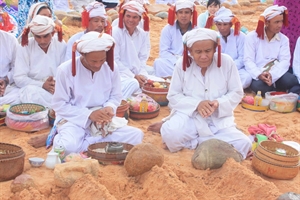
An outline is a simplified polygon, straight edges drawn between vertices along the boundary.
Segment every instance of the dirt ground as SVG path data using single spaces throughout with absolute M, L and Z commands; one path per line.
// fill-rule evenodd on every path
M 129 125 L 142 129 L 144 132 L 144 138 L 143 142 L 153 144 L 160 148 L 164 155 L 165 160 L 162 167 L 153 167 L 152 170 L 138 177 L 128 177 L 124 167 L 117 165 L 100 166 L 99 176 L 95 180 L 105 187 L 109 193 L 117 199 L 132 199 L 179 200 L 195 199 L 204 200 L 219 200 L 223 199 L 238 200 L 274 200 L 281 194 L 289 191 L 300 193 L 300 175 L 291 180 L 277 180 L 266 177 L 253 169 L 250 160 L 245 160 L 241 163 L 237 163 L 233 160 L 228 160 L 220 169 L 212 170 L 196 170 L 191 163 L 191 158 L 194 152 L 193 150 L 184 149 L 176 153 L 171 153 L 163 148 L 163 145 L 159 134 L 147 131 L 147 127 L 152 123 L 160 120 L 169 114 L 169 109 L 162 106 L 159 116 L 154 119 L 148 120 L 129 120 Z M 31 134 L 12 130 L 4 126 L 0 126 L 0 142 L 12 143 L 22 147 L 26 154 L 25 161 L 24 173 L 31 175 L 37 187 L 24 190 L 15 194 L 10 191 L 10 186 L 13 181 L 0 182 L 0 199 L 25 200 L 47 199 L 51 200 L 64 199 L 101 199 L 101 197 L 95 197 L 96 193 L 92 188 L 95 183 L 89 179 L 83 180 L 83 185 L 88 186 L 81 189 L 83 190 L 75 197 L 70 198 L 70 188 L 64 189 L 57 187 L 54 183 L 53 170 L 47 169 L 44 165 L 39 168 L 31 168 L 27 158 L 35 156 L 45 158 L 48 151 L 44 147 L 36 149 L 27 144 L 27 141 L 31 136 L 48 133 L 51 128 Z M 238 128 L 248 135 L 248 126 L 260 123 L 265 123 L 277 126 L 277 132 L 286 140 L 291 140 L 300 143 L 300 116 L 299 112 L 283 114 L 272 111 L 260 112 L 254 112 L 243 109 L 240 104 L 235 110 L 236 123 Z M 251 30 L 255 28 L 259 15 L 262 11 L 263 5 L 257 2 L 252 2 L 250 6 L 236 6 L 232 8 L 239 18 L 244 26 Z M 160 32 L 167 22 L 166 19 L 159 22 L 155 21 L 151 21 L 151 28 L 150 32 L 152 49 L 148 64 L 152 65 L 154 60 L 158 57 Z M 74 33 L 78 32 L 81 29 L 77 27 L 69 27 L 65 32 L 65 41 Z

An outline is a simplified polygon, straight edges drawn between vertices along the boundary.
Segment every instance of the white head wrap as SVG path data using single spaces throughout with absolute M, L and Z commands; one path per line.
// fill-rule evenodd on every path
M 188 8 L 192 10 L 193 12 L 194 8 L 194 1 L 188 0 L 179 0 L 175 2 L 176 12 L 181 9 Z
M 274 6 L 271 6 L 266 9 L 265 10 L 261 15 L 262 16 L 267 20 L 269 20 L 283 13 L 284 13 L 285 9 L 286 10 L 288 9 L 284 6 L 272 5 Z
M 29 27 L 31 32 L 36 35 L 45 35 L 54 31 L 55 25 L 55 24 L 51 18 L 44 16 L 38 15 L 37 14 L 27 26 Z
M 135 1 L 130 1 L 126 3 L 122 6 L 122 9 L 127 10 L 131 12 L 136 13 L 140 16 L 142 16 L 145 11 L 145 10 L 142 4 L 139 3 Z
M 194 29 L 190 31 L 189 31 L 183 35 L 183 43 L 187 45 L 188 48 L 190 48 L 195 42 L 203 40 L 211 40 L 215 42 L 217 42 L 217 40 L 218 36 L 216 31 L 210 29 L 204 28 L 196 28 L 198 29 Z
M 124 3 L 130 2 L 131 1 L 135 1 L 143 5 L 146 4 L 145 0 L 125 0 Z
M 104 33 L 95 32 L 94 30 L 83 35 L 78 42 L 77 47 L 77 51 L 83 53 L 87 53 L 97 51 L 108 51 L 112 47 L 115 42 L 113 38 L 109 35 Z
M 215 22 L 224 22 L 226 23 L 231 22 L 231 21 L 234 16 L 231 10 L 226 8 L 222 6 L 215 14 L 214 19 Z
M 43 7 L 49 7 L 49 5 L 47 3 L 43 2 L 39 2 L 34 4 L 30 7 L 28 15 L 27 22 L 26 24 L 29 24 L 32 20 L 37 14 L 39 10 Z
M 101 3 L 94 1 L 96 2 L 93 2 L 87 5 L 86 8 L 87 12 L 89 12 L 89 18 L 97 17 L 101 17 L 105 19 L 107 19 L 107 15 L 105 10 L 105 6 Z

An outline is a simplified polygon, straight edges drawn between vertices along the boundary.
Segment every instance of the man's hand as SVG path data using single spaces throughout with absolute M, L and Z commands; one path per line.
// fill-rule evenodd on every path
M 9 82 L 8 78 L 6 76 L 5 78 L 1 78 L 0 81 L 0 97 L 4 96 L 5 90 Z
M 212 115 L 217 108 L 218 108 L 219 104 L 217 100 L 212 101 L 206 100 L 205 101 L 201 101 L 198 106 L 197 109 L 198 113 L 204 118 L 206 118 Z
M 264 82 L 269 86 L 273 85 L 272 84 L 272 77 L 270 73 L 268 72 L 264 72 L 258 76 L 258 79 L 262 80 Z
M 145 83 L 147 79 L 145 76 L 141 75 L 135 75 L 135 77 L 133 78 L 138 79 L 136 80 L 140 83 L 139 84 L 141 88 Z
M 44 89 L 49 92 L 49 93 L 54 94 L 55 90 L 55 81 L 53 77 L 51 75 L 44 83 L 42 87 Z
M 90 120 L 99 124 L 105 125 L 106 124 L 110 122 L 111 122 L 112 118 L 113 118 L 114 114 L 112 107 L 104 107 L 104 108 L 96 110 L 91 113 L 89 117 Z

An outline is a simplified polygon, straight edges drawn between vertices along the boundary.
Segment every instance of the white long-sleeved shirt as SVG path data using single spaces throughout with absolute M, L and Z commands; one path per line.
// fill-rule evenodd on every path
M 67 61 L 60 66 L 57 71 L 56 79 L 55 92 L 52 99 L 52 107 L 56 113 L 56 122 L 63 118 L 76 125 L 86 129 L 91 122 L 89 119 L 91 112 L 90 108 L 102 106 L 101 107 L 111 106 L 116 113 L 117 108 L 120 104 L 122 99 L 121 84 L 119 76 L 119 72 L 116 66 L 113 72 L 105 61 L 100 70 L 92 75 L 92 72 L 83 66 L 80 60 L 80 57 L 76 57 L 76 76 L 72 77 L 72 60 Z
M 222 53 L 224 53 L 230 56 L 234 61 L 238 69 L 240 69 L 244 68 L 244 48 L 245 34 L 241 32 L 240 33 L 239 35 L 235 36 L 234 35 L 234 30 L 232 29 L 230 30 L 230 34 L 227 38 L 227 43 L 221 35 L 221 49 Z
M 66 47 L 66 43 L 64 41 L 60 42 L 56 38 L 52 38 L 51 42 L 46 53 L 40 48 L 38 44 L 34 38 L 29 38 L 28 45 L 23 47 L 20 45 L 17 50 L 17 54 L 16 58 L 15 65 L 14 79 L 17 86 L 21 88 L 29 85 L 33 85 L 37 86 L 42 87 L 46 79 L 50 76 L 56 76 L 56 71 L 58 67 L 64 60 Z
M 81 38 L 85 33 L 85 31 L 83 31 L 75 34 L 68 40 L 67 45 L 65 56 L 65 61 L 72 59 L 72 49 L 74 42 L 75 42 Z M 80 56 L 80 54 L 77 50 L 76 52 L 76 57 L 79 56 Z
M 257 32 L 253 31 L 246 35 L 244 47 L 244 62 L 246 71 L 250 74 L 252 78 L 258 80 L 258 76 L 264 71 L 263 67 L 268 63 L 276 59 L 278 60 L 278 63 L 273 66 L 269 72 L 272 76 L 272 83 L 276 82 L 279 78 L 287 72 L 290 64 L 290 60 L 291 56 L 290 55 L 289 40 L 284 34 L 280 33 L 276 34 L 269 42 L 267 35 L 265 33 L 264 40 L 257 37 Z
M 300 85 L 300 36 L 297 40 L 297 41 L 294 52 L 293 65 L 293 72 L 294 74 L 297 78 L 299 82 Z
M 119 68 L 120 72 L 121 78 L 134 78 L 135 75 L 143 75 L 147 76 L 148 74 L 146 70 L 146 62 L 148 58 L 149 52 L 147 44 L 150 44 L 149 38 L 144 30 L 138 27 L 137 27 L 132 35 L 130 35 L 126 28 L 113 27 L 112 35 L 115 40 L 114 59 Z
M 13 83 L 14 81 L 13 77 L 15 62 L 16 54 L 16 50 L 18 46 L 18 43 L 16 38 L 10 33 L 0 30 L 0 77 L 1 78 L 7 77 L 9 80 L 9 84 Z

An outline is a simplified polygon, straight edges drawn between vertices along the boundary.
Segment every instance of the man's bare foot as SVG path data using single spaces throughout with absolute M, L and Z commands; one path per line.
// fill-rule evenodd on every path
M 32 146 L 36 148 L 37 148 L 41 147 L 46 146 L 46 142 L 48 135 L 48 133 L 43 133 L 45 134 L 38 135 L 30 138 L 27 143 Z
M 150 125 L 147 129 L 147 131 L 152 131 L 153 132 L 160 133 L 160 130 L 162 126 L 163 122 L 161 121 L 162 122 L 157 122 L 153 124 Z

